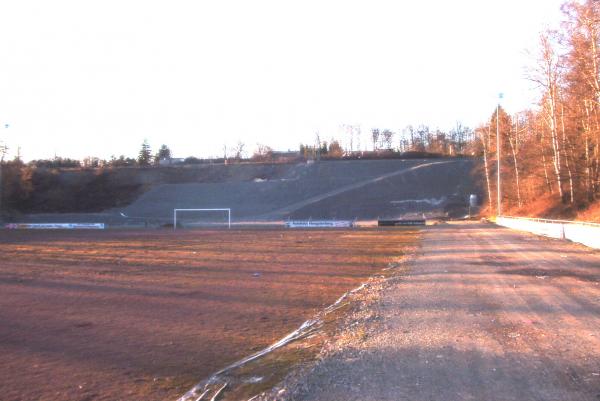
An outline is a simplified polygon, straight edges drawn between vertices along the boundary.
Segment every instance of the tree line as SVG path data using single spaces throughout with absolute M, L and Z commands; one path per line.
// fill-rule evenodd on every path
M 401 157 L 410 154 L 421 154 L 425 156 L 473 156 L 476 150 L 473 146 L 474 131 L 458 122 L 455 127 L 448 131 L 433 129 L 426 125 L 413 126 L 409 125 L 403 129 L 396 131 L 385 128 L 371 128 L 369 139 L 370 151 L 360 147 L 360 137 L 355 134 L 360 132 L 359 126 L 347 126 L 346 147 L 342 145 L 343 140 L 333 138 L 329 141 L 319 139 L 320 135 L 316 133 L 315 144 L 300 144 L 299 152 L 305 159 L 322 157 L 330 159 L 341 158 L 363 158 L 367 157 L 374 158 Z
M 518 210 L 539 199 L 577 210 L 598 199 L 600 190 L 600 1 L 586 0 L 582 2 L 568 1 L 562 5 L 564 20 L 558 29 L 546 31 L 540 34 L 538 46 L 534 53 L 534 63 L 527 73 L 527 78 L 539 88 L 538 107 L 534 110 L 525 110 L 510 115 L 501 107 L 497 107 L 486 124 L 479 126 L 475 131 L 477 151 L 483 158 L 482 169 L 491 212 L 498 206 L 495 201 L 497 196 L 496 179 L 500 172 L 503 187 L 501 203 L 504 210 Z M 496 143 L 497 130 L 500 138 L 500 147 Z M 497 160 L 500 159 L 501 170 L 497 171 Z

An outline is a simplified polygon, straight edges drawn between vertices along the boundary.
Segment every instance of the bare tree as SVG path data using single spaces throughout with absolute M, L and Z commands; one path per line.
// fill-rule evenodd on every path
M 379 141 L 380 133 L 379 129 L 375 128 L 374 127 L 371 131 L 371 137 L 373 145 L 373 151 L 376 151 L 378 142 Z
M 489 125 L 486 127 L 481 127 L 477 128 L 475 132 L 477 136 L 482 147 L 484 159 L 484 168 L 486 183 L 487 192 L 488 198 L 488 202 L 489 212 L 492 213 L 493 207 L 492 202 L 493 196 L 492 196 L 490 179 L 489 162 L 489 145 L 490 129 Z
M 0 163 L 3 162 L 8 152 L 8 147 L 5 142 L 0 142 Z
M 514 119 L 515 123 L 514 128 L 514 132 L 511 128 L 508 132 L 508 140 L 511 150 L 515 175 L 516 185 L 517 198 L 518 208 L 522 207 L 522 202 L 520 184 L 518 156 L 519 142 L 519 118 L 518 113 Z
M 273 156 L 273 149 L 270 147 L 266 145 L 262 144 L 257 144 L 257 148 L 252 157 L 253 160 L 258 161 L 267 161 L 272 160 Z
M 381 133 L 382 139 L 382 144 L 383 142 L 385 148 L 387 149 L 391 149 L 393 140 L 394 132 L 388 129 L 384 129 Z
M 545 32 L 540 35 L 540 53 L 538 59 L 538 64 L 534 72 L 529 78 L 540 86 L 544 91 L 542 102 L 542 109 L 547 128 L 548 127 L 553 157 L 553 165 L 556 182 L 560 199 L 563 200 L 561 152 L 557 129 L 557 105 L 559 93 L 559 57 L 555 51 L 552 32 Z
M 239 140 L 234 148 L 234 155 L 235 159 L 239 161 L 240 160 L 243 158 L 244 154 L 244 151 L 245 145 L 240 139 L 240 142 Z

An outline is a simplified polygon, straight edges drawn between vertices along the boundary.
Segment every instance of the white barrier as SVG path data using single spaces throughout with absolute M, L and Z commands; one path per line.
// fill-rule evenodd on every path
M 11 224 L 6 224 L 5 228 L 10 229 L 105 229 L 105 223 L 9 223 Z
M 580 243 L 592 248 L 600 249 L 600 225 L 595 226 L 587 225 L 570 224 L 566 224 L 562 227 L 564 227 L 565 238 L 571 240 L 571 241 Z
M 292 220 L 286 222 L 286 227 L 291 228 L 348 228 L 353 227 L 354 224 L 353 221 L 339 220 Z
M 513 229 L 525 231 L 544 236 L 561 239 L 565 239 L 582 244 L 595 249 L 600 249 L 600 224 L 593 223 L 542 219 L 502 216 L 496 218 L 496 224 Z

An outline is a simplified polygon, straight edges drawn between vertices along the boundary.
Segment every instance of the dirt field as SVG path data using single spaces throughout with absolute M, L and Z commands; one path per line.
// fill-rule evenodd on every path
M 205 231 L 130 231 L 66 232 L 0 231 L 0 400 L 167 400 L 176 398 L 200 380 L 222 367 L 270 344 L 298 326 L 302 322 L 402 254 L 403 248 L 414 240 L 415 232 L 399 230 L 296 231 L 277 229 Z

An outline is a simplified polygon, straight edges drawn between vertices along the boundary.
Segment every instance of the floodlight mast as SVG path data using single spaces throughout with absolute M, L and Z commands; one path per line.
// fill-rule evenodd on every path
M 4 158 L 6 154 L 8 149 L 6 145 L 6 143 L 2 144 L 0 144 L 0 222 L 2 222 L 3 216 L 1 212 L 2 212 L 2 180 L 2 169 L 4 162 Z M 9 128 L 9 124 L 5 123 L 3 128 L 8 129 Z
M 501 217 L 501 170 L 500 172 L 501 165 L 501 161 L 500 163 L 501 157 L 500 139 L 499 126 L 499 110 L 500 102 L 503 97 L 503 93 L 499 93 L 498 98 L 496 118 L 497 143 L 497 215 Z

